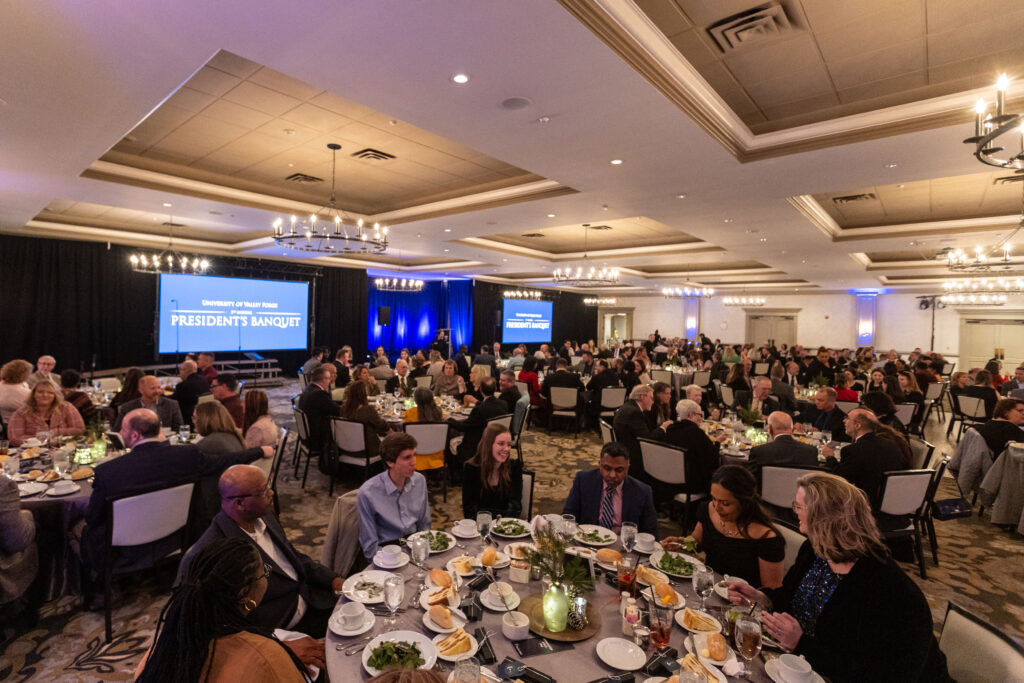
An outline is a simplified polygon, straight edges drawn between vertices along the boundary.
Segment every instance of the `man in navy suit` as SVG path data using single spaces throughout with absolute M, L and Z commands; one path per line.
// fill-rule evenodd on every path
M 657 519 L 651 487 L 628 475 L 630 460 L 629 451 L 620 443 L 612 442 L 604 445 L 601 451 L 598 469 L 582 471 L 577 473 L 563 510 L 563 514 L 573 514 L 578 524 L 589 524 L 600 525 L 618 534 L 623 522 L 635 522 L 640 533 L 657 534 Z

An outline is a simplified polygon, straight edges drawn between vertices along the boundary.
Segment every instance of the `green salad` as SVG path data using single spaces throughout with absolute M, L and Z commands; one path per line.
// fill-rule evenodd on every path
M 606 536 L 596 529 L 590 530 L 592 531 L 584 532 L 581 530 L 577 532 L 577 538 L 584 542 L 593 543 L 608 543 L 614 540 L 614 536 Z
M 437 552 L 447 550 L 450 545 L 450 538 L 443 532 L 430 531 L 426 532 L 429 543 L 429 550 Z
M 379 583 L 370 581 L 361 580 L 356 583 L 354 588 L 357 592 L 361 591 L 366 593 L 367 597 L 372 599 L 382 594 L 383 590 L 383 586 Z
M 404 641 L 392 642 L 388 641 L 382 643 L 373 649 L 367 662 L 368 666 L 381 671 L 389 669 L 414 669 L 418 668 L 426 663 L 422 656 L 417 644 Z
M 670 553 L 666 552 L 661 557 L 658 562 L 658 568 L 668 573 L 685 576 L 693 575 L 694 570 L 694 565 L 680 556 L 675 556 Z
M 527 528 L 523 523 L 515 519 L 505 519 L 492 523 L 492 530 L 500 534 L 512 536 L 522 535 L 527 533 Z

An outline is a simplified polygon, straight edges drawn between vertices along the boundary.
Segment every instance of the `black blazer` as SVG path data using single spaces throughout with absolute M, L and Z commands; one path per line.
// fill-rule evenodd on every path
M 449 424 L 453 429 L 464 433 L 464 438 L 458 449 L 458 455 L 463 462 L 474 456 L 488 420 L 509 413 L 508 406 L 505 402 L 497 398 L 488 396 L 483 400 L 476 403 L 466 420 L 460 422 L 449 418 Z
M 654 439 L 658 441 L 682 448 L 686 451 L 686 484 L 685 489 L 693 493 L 708 493 L 710 489 L 711 477 L 720 464 L 720 446 L 709 438 L 697 424 L 687 419 L 675 422 Z
M 350 369 L 339 361 L 332 361 L 332 364 L 337 368 L 337 376 L 335 382 L 335 388 L 344 388 L 349 384 L 351 377 Z
M 784 380 L 772 379 L 772 394 L 778 398 L 781 406 L 782 410 L 791 415 L 795 414 L 797 410 L 797 404 L 793 387 Z
M 600 510 L 604 482 L 599 469 L 580 471 L 575 477 L 569 494 L 563 509 L 563 514 L 574 514 L 578 523 L 598 525 L 600 521 Z M 621 484 L 622 510 L 622 521 L 635 522 L 640 533 L 657 534 L 657 519 L 651 487 L 629 475 Z
M 181 582 L 187 574 L 190 563 L 202 549 L 221 540 L 234 538 L 248 541 L 259 550 L 263 562 L 271 567 L 266 592 L 260 605 L 247 617 L 266 631 L 286 627 L 293 617 L 300 594 L 311 609 L 321 610 L 330 609 L 335 602 L 331 584 L 334 577 L 329 569 L 296 550 L 288 540 L 278 519 L 271 513 L 262 518 L 275 545 L 286 557 L 296 572 L 298 579 L 291 579 L 225 512 L 220 512 L 200 538 L 188 551 L 180 563 L 177 584 Z
M 782 411 L 781 403 L 776 399 L 770 395 L 762 402 L 761 414 L 766 418 L 771 412 Z M 742 407 L 749 410 L 752 402 L 752 391 L 738 391 L 736 394 L 736 407 Z
M 170 398 L 178 403 L 184 422 L 192 426 L 194 410 L 200 395 L 210 393 L 209 383 L 198 371 L 179 382 Z
M 826 418 L 823 424 L 819 423 L 818 418 L 820 411 L 812 404 L 805 413 L 801 414 L 798 421 L 802 422 L 806 427 L 815 427 L 822 431 L 830 431 L 832 435 L 833 440 L 840 441 L 848 441 L 850 437 L 846 436 L 844 423 L 845 415 L 840 408 L 834 407 L 830 414 Z
M 903 454 L 894 442 L 879 437 L 871 432 L 860 437 L 857 441 L 842 448 L 840 462 L 833 457 L 828 458 L 827 463 L 828 468 L 865 492 L 873 508 L 877 510 L 880 500 L 880 492 L 885 472 L 904 468 Z
M 858 560 L 836 588 L 817 619 L 814 636 L 802 635 L 794 654 L 802 654 L 819 674 L 836 683 L 897 682 L 945 683 L 950 681 L 944 656 L 934 638 L 931 611 L 920 588 L 892 561 L 866 557 Z M 792 597 L 816 558 L 809 542 L 804 542 L 793 565 L 787 573 L 780 588 L 763 590 L 772 599 L 775 612 L 791 612 Z
M 417 386 L 415 379 L 408 374 L 403 378 L 395 374 L 386 380 L 385 385 L 385 392 L 391 394 L 396 390 L 401 389 L 404 396 L 408 397 L 412 397 L 413 392 Z
M 541 390 L 544 397 L 550 400 L 551 392 L 551 387 L 560 387 L 577 389 L 582 390 L 584 389 L 580 376 L 566 370 L 560 370 L 550 374 L 546 377 Z
M 473 359 L 473 365 L 484 365 L 489 367 L 491 372 L 491 376 L 497 378 L 496 363 L 496 358 L 490 353 L 479 353 Z
M 314 448 L 321 448 L 332 438 L 328 420 L 332 416 L 340 416 L 340 406 L 332 400 L 330 393 L 313 383 L 309 383 L 299 398 L 298 407 L 306 413 L 309 424 L 309 431 L 310 441 Z
M 595 374 L 587 385 L 587 389 L 592 392 L 593 401 L 598 404 L 600 403 L 600 390 L 604 388 L 619 387 L 619 375 L 613 370 L 609 369 Z
M 781 434 L 772 441 L 751 448 L 747 465 L 759 483 L 761 479 L 761 468 L 766 465 L 791 465 L 805 467 L 818 467 L 817 450 L 814 446 L 800 442 L 790 434 Z
M 516 405 L 521 397 L 518 387 L 514 385 L 513 386 L 501 392 L 498 398 L 506 403 L 509 413 L 514 413 Z
M 641 476 L 644 471 L 641 450 L 637 438 L 663 439 L 665 432 L 659 427 L 651 428 L 645 413 L 633 399 L 627 399 L 614 415 L 612 426 L 615 434 L 616 440 L 624 445 L 630 454 L 630 474 L 635 477 Z

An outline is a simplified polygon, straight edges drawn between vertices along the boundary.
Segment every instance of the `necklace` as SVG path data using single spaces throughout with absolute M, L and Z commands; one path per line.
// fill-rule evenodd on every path
M 737 525 L 734 529 L 730 529 L 725 526 L 724 520 L 722 520 L 722 530 L 725 535 L 732 537 L 740 537 L 741 533 Z

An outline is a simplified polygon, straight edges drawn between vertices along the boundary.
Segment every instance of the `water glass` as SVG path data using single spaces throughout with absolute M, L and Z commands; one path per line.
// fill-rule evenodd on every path
M 422 566 L 429 554 L 429 542 L 426 536 L 417 536 L 410 539 L 408 543 L 410 550 L 411 561 L 415 564 Z
M 637 534 L 637 527 L 636 523 L 630 522 L 623 522 L 620 531 L 620 540 L 622 547 L 627 554 L 631 553 L 635 547 Z
M 48 445 L 50 437 L 49 431 L 41 431 L 36 433 L 35 437 L 43 446 Z
M 182 443 L 187 443 L 191 432 L 190 426 L 186 424 L 182 424 L 179 428 L 179 438 Z
M 19 472 L 20 462 L 18 457 L 12 457 L 3 462 L 3 470 L 5 475 L 10 478 L 13 478 L 17 476 Z
M 762 630 L 760 622 L 751 616 L 743 615 L 737 619 L 734 629 L 734 641 L 737 653 L 748 663 L 760 653 L 762 641 Z M 751 671 L 745 670 L 740 675 L 749 677 Z
M 392 575 L 385 580 L 384 587 L 384 601 L 385 605 L 391 612 L 388 622 L 389 627 L 393 627 L 396 622 L 396 612 L 404 599 L 404 580 L 399 576 Z
M 52 465 L 55 472 L 59 475 L 63 475 L 69 472 L 69 464 L 67 454 L 62 452 L 54 452 L 52 459 Z
M 701 609 L 705 610 L 705 600 L 712 593 L 714 586 L 714 572 L 705 566 L 695 568 L 693 576 L 693 587 L 696 593 L 701 596 Z
M 571 514 L 563 514 L 562 517 L 559 528 L 559 532 L 561 536 L 566 543 L 570 543 L 575 537 L 578 528 L 575 516 Z
M 842 447 L 838 442 L 833 449 L 833 455 L 837 461 L 841 460 L 841 451 Z
M 450 680 L 454 683 L 477 683 L 481 678 L 481 669 L 480 662 L 475 658 L 471 657 L 460 661 L 456 663 Z
M 832 440 L 832 435 L 831 431 L 824 431 L 824 429 L 821 433 L 823 442 L 825 444 L 829 444 Z
M 481 511 L 477 513 L 476 519 L 477 529 L 481 536 L 485 536 L 489 533 L 489 529 L 493 518 L 491 513 L 487 511 Z

